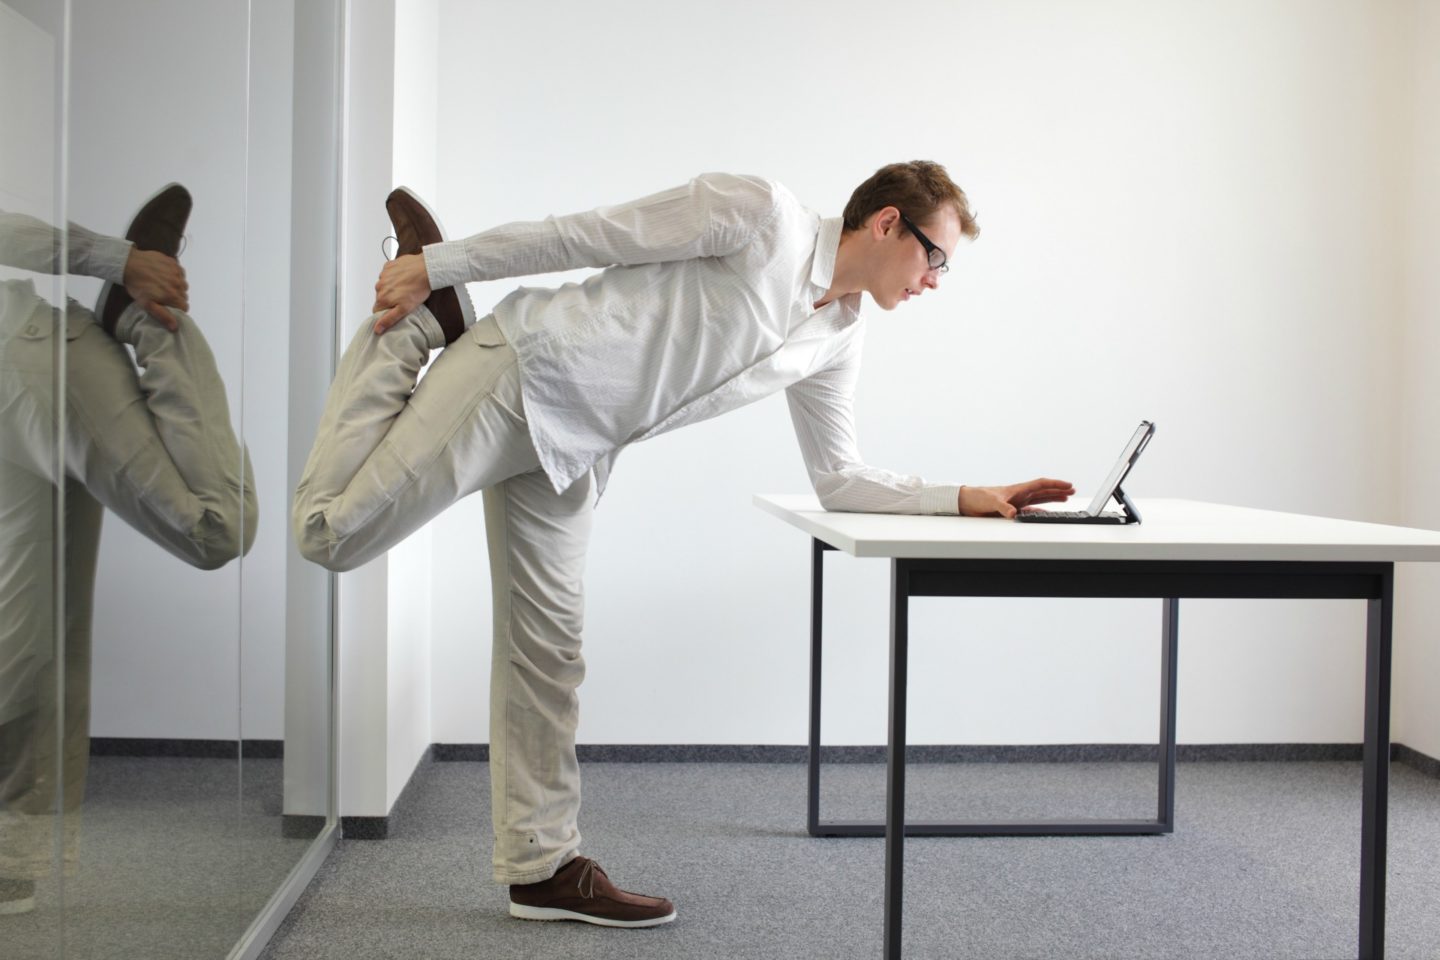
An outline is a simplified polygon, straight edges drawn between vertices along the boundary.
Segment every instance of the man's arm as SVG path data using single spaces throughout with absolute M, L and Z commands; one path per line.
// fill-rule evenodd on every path
M 786 392 L 795 431 L 812 485 L 824 509 L 838 511 L 913 514 L 958 514 L 961 488 L 956 485 L 927 483 L 920 478 L 868 466 L 863 462 L 857 447 L 853 415 L 853 397 L 859 369 L 859 343 L 858 338 L 842 357 L 825 369 L 788 387 Z
M 594 268 L 724 256 L 742 248 L 767 225 L 779 209 L 781 190 L 774 184 L 756 177 L 714 173 L 700 175 L 686 184 L 627 203 L 538 221 L 509 223 L 460 240 L 429 244 L 420 255 L 401 256 L 386 264 L 381 273 L 374 310 L 385 314 L 377 323 L 377 331 L 393 324 L 422 303 L 432 290 L 459 284 L 589 267 Z
M 95 233 L 71 222 L 68 226 L 66 248 L 66 273 L 93 277 L 119 284 L 149 313 L 173 331 L 177 324 L 165 305 L 188 311 L 188 287 L 183 270 L 173 258 L 159 252 L 138 250 L 130 241 Z M 55 275 L 61 272 L 59 266 L 60 232 L 47 223 L 25 215 L 0 211 L 0 263 L 43 274 Z
M 1066 500 L 1075 491 L 1068 482 L 1045 478 L 1002 487 L 963 486 L 927 483 L 919 477 L 904 475 L 865 465 L 857 449 L 853 416 L 853 396 L 859 368 L 859 341 L 829 368 L 786 388 L 792 419 L 811 481 L 823 507 L 831 511 L 1012 517 L 1022 506 Z
M 128 241 L 96 234 L 72 223 L 68 228 L 66 268 L 60 268 L 60 232 L 49 224 L 26 215 L 0 211 L 0 263 L 42 274 L 57 275 L 63 272 L 86 276 L 92 276 L 118 283 L 123 282 L 123 270 L 132 245 Z

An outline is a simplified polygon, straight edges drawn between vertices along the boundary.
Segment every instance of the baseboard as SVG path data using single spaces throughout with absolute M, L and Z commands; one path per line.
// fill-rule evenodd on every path
M 906 752 L 907 762 L 932 763 L 1154 762 L 1159 758 L 1156 744 L 1045 744 L 1039 745 L 909 745 Z M 808 759 L 808 748 L 802 745 L 672 744 L 579 744 L 576 753 L 581 762 L 803 763 Z M 91 756 L 226 759 L 284 759 L 283 740 L 224 740 L 92 737 L 89 747 Z M 1177 759 L 1182 762 L 1254 762 L 1357 761 L 1363 756 L 1361 743 L 1178 744 Z M 488 743 L 432 744 L 416 764 L 425 762 L 488 761 Z M 824 763 L 876 763 L 886 761 L 885 745 L 822 745 L 821 758 Z M 1440 780 L 1440 761 L 1401 743 L 1393 743 L 1390 759 Z
M 234 740 L 92 737 L 90 743 L 90 756 L 191 758 L 212 759 L 282 759 L 284 755 L 283 741 L 254 739 Z
M 327 818 L 323 815 L 282 814 L 281 834 L 284 839 L 312 839 L 320 834 L 324 830 Z
M 1055 744 L 1051 745 L 909 745 L 906 750 L 907 763 L 1042 763 L 1159 762 L 1156 744 Z M 799 764 L 808 761 L 808 747 L 802 745 L 680 744 L 581 744 L 576 747 L 578 759 L 585 763 L 752 763 Z M 206 740 L 91 738 L 91 756 L 235 759 L 242 754 L 245 759 L 282 759 L 284 742 L 267 740 Z M 1177 744 L 1177 762 L 1293 762 L 1360 761 L 1363 749 L 1359 743 L 1296 744 Z M 342 836 L 348 840 L 381 840 L 388 837 L 394 818 L 402 816 L 414 796 L 420 773 L 429 762 L 488 762 L 488 743 L 450 744 L 432 744 L 420 757 L 388 816 L 341 816 Z M 883 763 L 888 755 L 884 745 L 830 745 L 821 747 L 822 763 Z M 1391 759 L 1432 778 L 1440 779 L 1440 760 L 1396 742 L 1391 746 Z M 286 837 L 313 837 L 324 818 L 285 816 L 281 827 Z
M 413 799 L 421 772 L 426 766 L 436 760 L 436 745 L 432 744 L 420 755 L 406 783 L 386 816 L 341 816 L 342 838 L 348 840 L 380 840 L 387 839 L 392 822 L 397 816 L 402 817 Z
M 1400 762 L 1431 778 L 1440 779 L 1440 761 L 1427 755 L 1402 744 L 1393 744 L 1391 752 L 1392 762 Z
M 1044 744 L 1040 745 L 910 745 L 905 749 L 908 763 L 996 763 L 1159 762 L 1157 744 Z M 805 763 L 808 759 L 808 747 L 792 745 L 623 745 L 579 744 L 576 749 L 580 762 L 677 763 Z M 1362 757 L 1362 744 L 1181 744 L 1176 746 L 1178 762 L 1262 762 L 1357 761 Z M 822 763 L 884 763 L 888 755 L 885 745 L 821 746 Z M 435 761 L 488 761 L 488 744 L 476 744 L 435 744 L 433 751 Z M 1440 763 L 1398 743 L 1392 747 L 1392 759 L 1425 770 L 1419 761 L 1428 761 L 1440 771 Z

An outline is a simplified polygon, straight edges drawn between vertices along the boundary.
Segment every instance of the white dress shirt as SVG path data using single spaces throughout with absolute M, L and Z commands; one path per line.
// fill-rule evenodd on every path
M 852 405 L 864 333 L 858 292 L 815 308 L 832 283 L 841 219 L 821 220 L 779 184 L 756 177 L 706 173 L 682 186 L 625 204 L 534 222 L 510 223 L 461 240 L 427 245 L 423 252 L 432 288 L 584 267 L 607 268 L 583 281 L 553 289 L 520 287 L 495 306 L 495 320 L 519 359 L 526 415 L 540 463 L 558 493 L 592 468 L 601 492 L 623 446 L 718 415 L 785 389 L 804 460 L 816 493 L 827 510 L 956 514 L 959 488 L 865 466 L 856 447 Z

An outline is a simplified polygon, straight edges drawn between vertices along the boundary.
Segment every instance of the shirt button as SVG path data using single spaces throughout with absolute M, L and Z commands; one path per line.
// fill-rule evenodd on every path
M 28 335 L 35 335 L 38 331 L 38 327 L 34 324 L 29 324 L 25 329 L 25 333 Z

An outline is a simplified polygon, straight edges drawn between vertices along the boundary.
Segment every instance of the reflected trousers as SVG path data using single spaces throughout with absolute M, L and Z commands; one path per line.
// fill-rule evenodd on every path
M 594 502 L 591 474 L 557 494 L 539 464 L 526 421 L 517 358 L 490 315 L 480 320 L 441 352 L 421 379 L 420 373 L 432 350 L 445 346 L 439 325 L 424 306 L 379 336 L 372 333 L 373 317 L 359 329 L 343 356 L 330 391 L 314 445 L 295 495 L 292 523 L 302 555 L 333 570 L 350 570 L 384 552 L 464 496 L 483 490 L 493 603 L 489 757 L 494 838 L 493 875 L 498 884 L 521 884 L 546 880 L 578 852 L 581 790 L 574 743 L 578 720 L 577 688 L 582 680 L 583 576 Z
M 132 304 L 120 317 L 115 338 L 104 332 L 90 310 L 70 300 L 62 313 L 37 296 L 31 281 L 0 282 L 0 879 L 36 879 L 46 876 L 55 857 L 55 816 L 63 818 L 63 864 L 70 870 L 78 860 L 79 826 L 89 755 L 91 617 L 100 531 L 105 508 L 192 566 L 213 570 L 247 550 L 255 535 L 257 513 L 251 467 L 230 425 L 225 388 L 208 345 L 192 318 L 177 310 L 179 329 L 171 334 Z M 64 337 L 64 435 L 57 436 L 57 337 Z M 63 580 L 55 582 L 56 529 L 63 531 Z M 63 488 L 64 516 L 57 525 L 56 503 Z M 56 597 L 62 589 L 63 622 L 57 622 Z

